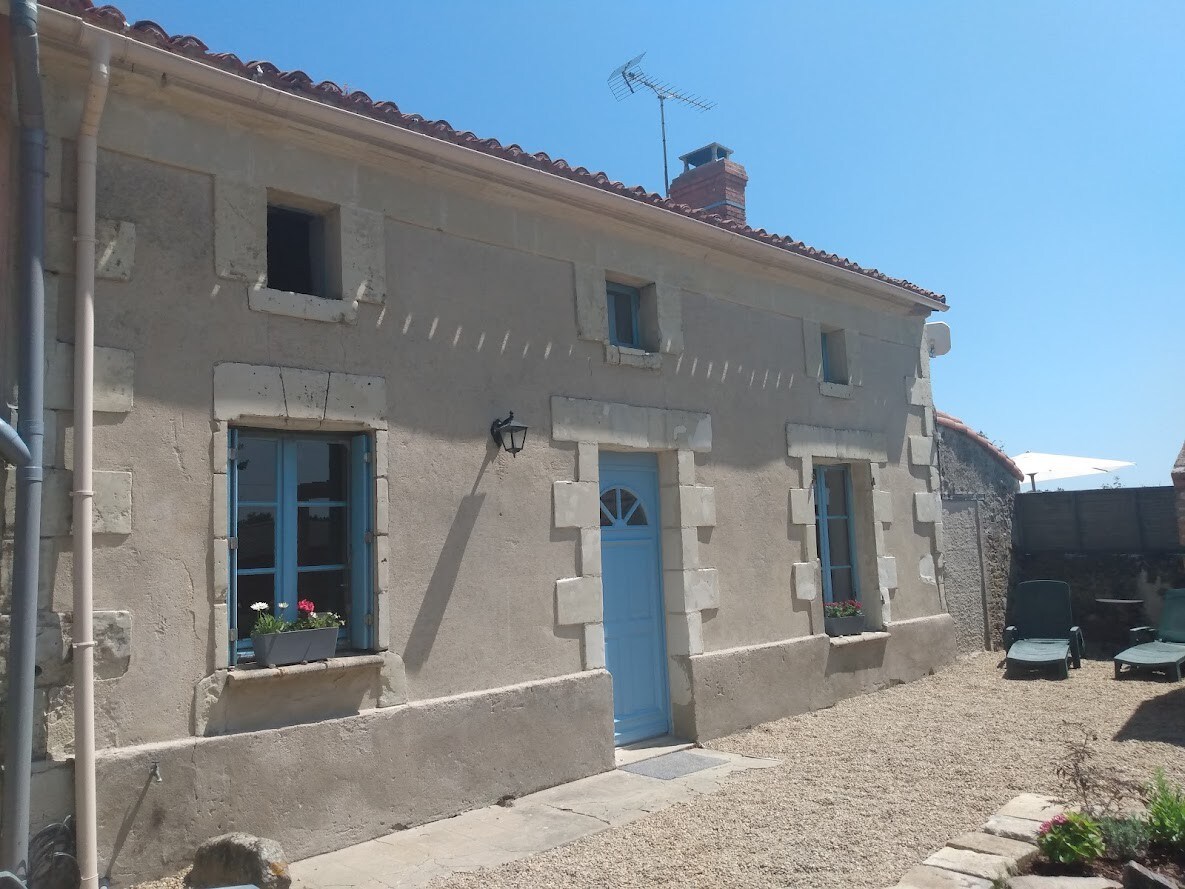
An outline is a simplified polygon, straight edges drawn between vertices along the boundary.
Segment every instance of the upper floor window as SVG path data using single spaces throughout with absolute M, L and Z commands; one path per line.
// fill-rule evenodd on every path
M 606 289 L 607 293 L 609 324 L 609 338 L 612 345 L 637 349 L 642 349 L 641 322 L 640 318 L 641 306 L 641 294 L 639 288 L 607 281 Z
M 329 298 L 328 279 L 326 261 L 327 227 L 325 216 L 313 212 L 269 203 L 267 210 L 267 285 L 270 289 Z
M 318 611 L 333 611 L 346 621 L 339 635 L 339 648 L 369 649 L 372 607 L 371 506 L 368 453 L 371 442 L 365 434 L 339 436 L 231 429 L 229 470 L 230 518 L 234 544 L 230 551 L 230 579 L 231 661 L 252 655 L 251 632 L 257 614 L 250 606 L 263 601 L 274 614 L 295 621 L 298 600 L 311 600 Z
M 845 384 L 849 384 L 849 372 L 845 333 L 839 329 L 824 329 L 821 334 L 822 372 L 822 382 Z

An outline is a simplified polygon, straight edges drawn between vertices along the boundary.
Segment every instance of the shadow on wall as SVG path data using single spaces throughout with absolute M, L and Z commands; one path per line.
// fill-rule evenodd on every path
M 470 493 L 462 498 L 443 545 L 408 638 L 403 655 L 404 666 L 411 671 L 418 671 L 428 659 L 453 591 L 462 561 L 486 495 L 476 493 L 486 470 L 499 452 L 490 440 Z
M 1112 739 L 1116 741 L 1132 740 L 1164 743 L 1185 748 L 1185 685 L 1176 688 L 1140 704 Z M 1128 682 L 1165 682 L 1164 677 L 1156 674 L 1142 674 L 1137 678 L 1118 680 Z

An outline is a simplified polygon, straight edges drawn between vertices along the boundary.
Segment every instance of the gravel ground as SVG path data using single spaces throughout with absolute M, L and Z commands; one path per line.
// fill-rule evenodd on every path
M 1017 793 L 1061 791 L 1054 769 L 1066 750 L 1062 740 L 1082 736 L 1068 721 L 1085 723 L 1098 733 L 1099 762 L 1142 782 L 1158 767 L 1185 784 L 1185 687 L 1155 679 L 1114 682 L 1110 662 L 1088 662 L 1067 681 L 1003 680 L 997 655 L 983 654 L 920 681 L 843 702 L 833 708 L 772 723 L 712 742 L 709 746 L 736 753 L 782 759 L 780 767 L 737 774 L 720 791 L 528 859 L 437 883 L 438 889 L 517 887 L 796 887 L 889 887 L 908 869 L 957 834 L 976 828 Z

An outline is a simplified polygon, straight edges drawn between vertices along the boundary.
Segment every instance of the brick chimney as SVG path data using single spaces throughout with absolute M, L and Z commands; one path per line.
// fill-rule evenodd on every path
M 741 223 L 746 223 L 745 202 L 745 190 L 748 177 L 743 166 L 730 160 L 732 150 L 718 143 L 713 143 L 679 157 L 684 163 L 684 171 L 670 184 L 669 197 L 673 202 L 690 206 Z

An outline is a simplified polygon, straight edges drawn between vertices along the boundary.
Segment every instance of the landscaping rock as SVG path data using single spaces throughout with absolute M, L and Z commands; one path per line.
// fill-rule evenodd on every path
M 991 817 L 982 828 L 984 832 L 1007 838 L 1035 844 L 1042 821 L 997 814 Z
M 1097 877 L 1042 876 L 1027 875 L 1013 878 L 1008 883 L 1009 889 L 1122 889 L 1120 884 L 1106 878 Z
M 992 884 L 989 880 L 943 869 L 919 865 L 903 876 L 895 889 L 991 889 Z
M 253 884 L 261 889 L 288 889 L 291 885 L 287 862 L 279 844 L 272 840 L 255 837 L 244 833 L 232 833 L 216 837 L 203 843 L 195 854 L 193 866 L 187 880 L 188 885 L 194 889 L 216 889 L 220 887 L 248 884 Z
M 1016 797 L 997 812 L 997 816 L 1005 816 L 1042 822 L 1049 820 L 1055 816 L 1064 812 L 1066 808 L 1062 802 L 1055 798 L 1026 793 Z
M 938 868 L 942 868 L 964 874 L 989 880 L 1006 877 L 1012 872 L 1013 860 L 1001 856 L 954 848 L 947 846 L 932 855 L 924 861 L 925 865 Z
M 1039 853 L 1037 846 L 1029 843 L 981 832 L 966 833 L 947 842 L 949 847 L 1000 856 L 1012 860 L 1018 870 L 1033 861 Z
M 1175 880 L 1155 872 L 1135 862 L 1127 862 L 1123 872 L 1123 889 L 1181 889 L 1180 884 Z

